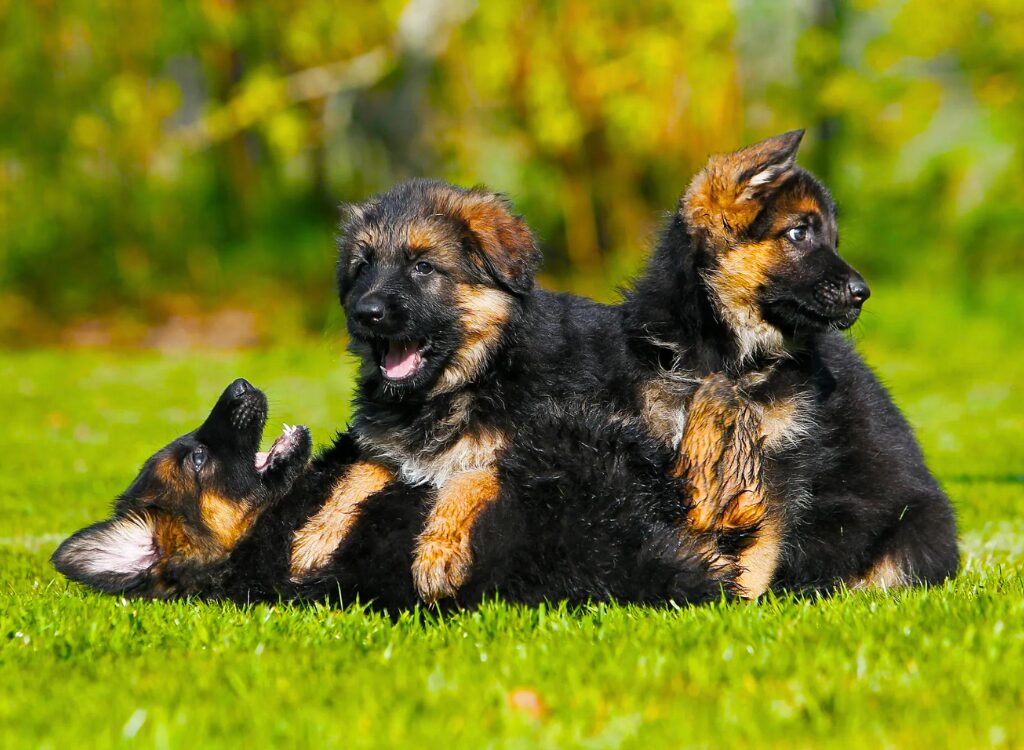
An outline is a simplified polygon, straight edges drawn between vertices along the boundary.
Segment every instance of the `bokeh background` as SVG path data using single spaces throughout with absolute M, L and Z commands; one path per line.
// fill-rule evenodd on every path
M 1007 305 L 1018 296 L 1024 229 L 1024 4 L 1018 0 L 722 2 L 392 0 L 386 2 L 178 0 L 0 0 L 0 343 L 11 346 L 239 347 L 340 331 L 332 290 L 333 237 L 339 201 L 358 199 L 406 177 L 429 174 L 466 184 L 484 183 L 509 194 L 540 235 L 547 256 L 543 283 L 607 298 L 640 264 L 659 220 L 707 156 L 795 126 L 809 129 L 801 159 L 830 185 L 840 204 L 843 251 L 876 286 L 922 288 L 971 306 Z

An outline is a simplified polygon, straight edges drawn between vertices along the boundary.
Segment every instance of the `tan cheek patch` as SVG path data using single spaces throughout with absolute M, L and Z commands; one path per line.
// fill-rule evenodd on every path
M 358 518 L 360 508 L 367 499 L 393 481 L 393 476 L 389 470 L 377 464 L 369 462 L 361 462 L 353 465 L 334 487 L 330 496 L 321 508 L 293 537 L 291 572 L 293 579 L 297 579 L 327 564 L 333 554 Z
M 497 498 L 500 488 L 496 472 L 493 468 L 462 473 L 454 477 L 440 489 L 423 531 L 418 539 L 413 566 L 413 576 L 418 592 L 425 602 L 431 603 L 443 598 L 454 596 L 468 577 L 472 562 L 471 545 L 471 530 L 480 513 Z
M 218 543 L 226 550 L 232 550 L 239 540 L 250 528 L 254 519 L 254 514 L 249 504 L 230 500 L 212 491 L 207 491 L 200 497 L 200 513 L 204 523 Z
M 509 294 L 499 289 L 461 284 L 456 287 L 456 302 L 461 312 L 460 317 L 469 342 L 483 339 L 491 339 L 500 335 L 502 328 L 509 322 L 512 300 Z
M 509 294 L 499 289 L 465 284 L 457 284 L 455 294 L 456 303 L 459 309 L 464 340 L 440 378 L 434 394 L 448 392 L 474 379 L 484 370 L 490 355 L 499 342 L 504 328 L 510 321 L 513 301 Z
M 749 243 L 726 250 L 719 256 L 714 270 L 707 274 L 706 280 L 723 321 L 729 326 L 736 338 L 738 355 L 741 360 L 756 352 L 779 353 L 784 349 L 784 341 L 779 330 L 763 319 L 758 302 L 758 291 L 769 282 L 769 273 L 785 262 L 785 256 L 777 240 L 758 243 Z
M 785 263 L 784 253 L 775 240 L 766 242 L 744 244 L 725 251 L 719 258 L 714 270 L 709 276 L 710 284 L 723 307 L 734 315 L 741 315 L 756 307 L 758 291 L 768 283 L 769 272 Z

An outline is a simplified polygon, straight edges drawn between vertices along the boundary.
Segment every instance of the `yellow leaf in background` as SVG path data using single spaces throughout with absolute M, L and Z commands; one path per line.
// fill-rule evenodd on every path
M 266 131 L 269 144 L 279 155 L 283 159 L 291 158 L 302 150 L 307 142 L 307 126 L 302 117 L 293 109 L 287 109 L 273 115 L 266 121 Z
M 72 122 L 71 131 L 72 140 L 76 146 L 85 149 L 100 149 L 106 145 L 109 134 L 109 129 L 106 122 L 96 115 L 85 113 L 76 116 Z

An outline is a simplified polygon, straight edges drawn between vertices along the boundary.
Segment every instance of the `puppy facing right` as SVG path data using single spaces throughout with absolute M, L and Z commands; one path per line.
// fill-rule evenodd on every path
M 690 517 L 696 530 L 745 531 L 748 545 L 739 554 L 741 590 L 753 597 L 770 588 L 827 590 L 841 583 L 853 588 L 940 582 L 956 574 L 959 563 L 955 518 L 951 504 L 928 469 L 913 432 L 881 383 L 841 332 L 855 322 L 870 291 L 863 279 L 839 254 L 835 204 L 825 186 L 794 162 L 804 131 L 793 131 L 712 159 L 691 183 L 664 231 L 649 264 L 626 298 L 628 327 L 637 352 L 651 375 L 643 391 L 655 430 L 681 451 L 677 471 L 692 480 Z

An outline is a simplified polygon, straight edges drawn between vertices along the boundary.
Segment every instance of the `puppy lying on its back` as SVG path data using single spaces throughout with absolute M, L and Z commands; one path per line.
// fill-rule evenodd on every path
M 241 602 L 283 598 L 309 600 L 360 598 L 392 612 L 420 602 L 412 578 L 414 546 L 427 516 L 430 498 L 426 489 L 395 481 L 367 498 L 345 537 L 315 576 L 292 580 L 292 534 L 316 516 L 360 454 L 353 440 L 344 434 L 310 462 L 311 442 L 305 427 L 287 428 L 266 453 L 257 451 L 268 411 L 264 394 L 242 379 L 227 387 L 204 424 L 155 453 L 117 502 L 112 518 L 82 529 L 60 545 L 51 559 L 61 573 L 101 591 L 148 597 L 200 596 L 229 598 Z M 684 531 L 687 508 L 680 500 L 680 489 L 665 479 L 675 456 L 651 441 L 640 428 L 621 418 L 612 423 L 591 408 L 547 405 L 517 435 L 497 467 L 502 492 L 475 521 L 472 564 L 459 601 L 472 604 L 493 593 L 519 602 L 609 600 L 650 604 L 699 602 L 717 598 L 733 588 L 729 574 L 698 551 L 704 546 Z

